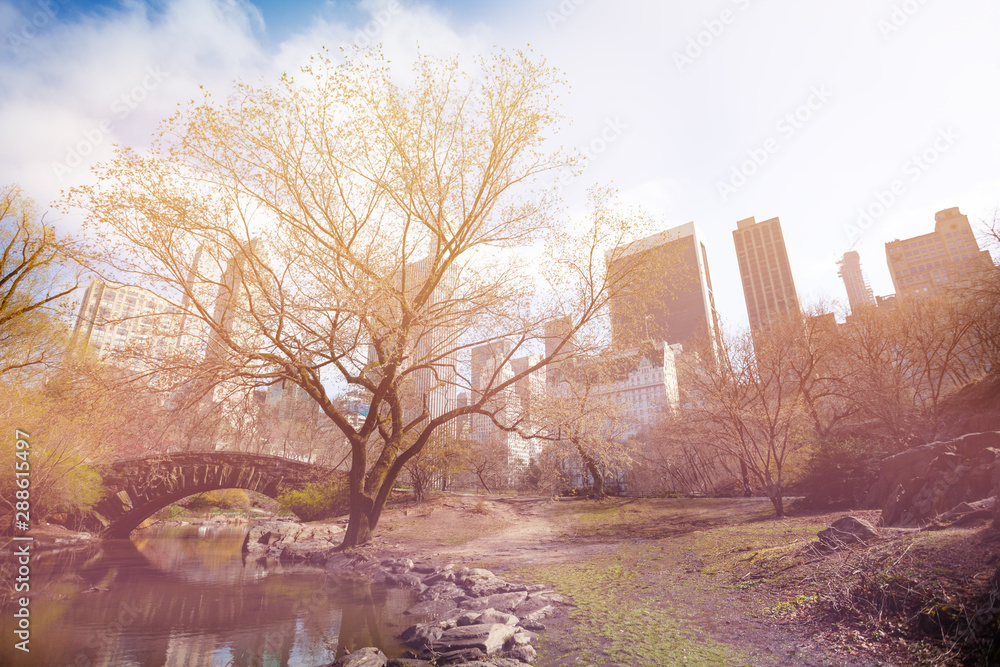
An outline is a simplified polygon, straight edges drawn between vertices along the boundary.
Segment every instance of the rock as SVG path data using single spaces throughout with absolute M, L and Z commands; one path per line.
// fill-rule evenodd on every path
M 545 624 L 535 620 L 528 620 L 522 619 L 519 624 L 521 628 L 531 631 L 537 632 L 544 631 L 546 628 Z
M 457 617 L 455 625 L 464 627 L 465 626 L 478 624 L 482 614 L 475 612 L 466 612 Z
M 518 617 L 509 613 L 500 612 L 494 609 L 487 609 L 482 612 L 467 612 L 461 615 L 456 618 L 457 626 L 500 623 L 507 625 L 516 625 L 519 621 Z
M 418 576 L 412 574 L 406 573 L 397 574 L 393 573 L 388 573 L 385 577 L 385 583 L 390 586 L 401 587 L 407 587 L 422 591 L 426 590 L 426 587 Z
M 506 651 L 505 652 L 505 657 L 512 658 L 524 663 L 531 663 L 537 659 L 537 651 L 529 644 L 524 644 L 522 645 L 518 645 Z
M 429 661 L 412 658 L 394 658 L 388 660 L 387 667 L 433 667 L 433 663 Z
M 309 540 L 304 542 L 293 542 L 284 547 L 280 553 L 280 558 L 284 560 L 297 561 L 303 561 L 313 563 L 324 563 L 331 552 L 336 546 L 329 541 L 313 540 Z
M 466 591 L 453 583 L 449 582 L 441 582 L 430 586 L 422 593 L 418 597 L 418 601 L 438 600 L 445 599 L 452 600 L 458 602 L 468 598 Z
M 563 602 L 563 598 L 553 592 L 549 594 L 529 594 L 528 598 L 514 609 L 512 613 L 523 619 L 529 619 L 536 620 L 547 616 L 554 612 L 553 603 L 559 602 Z
M 519 661 L 511 658 L 493 657 L 486 661 L 475 661 L 464 663 L 463 667 L 523 667 L 523 664 Z
M 494 609 L 485 609 L 479 616 L 479 623 L 483 624 L 500 623 L 513 626 L 519 622 L 519 618 L 513 614 L 499 611 Z
M 414 563 L 412 567 L 412 571 L 419 574 L 426 575 L 434 574 L 438 572 L 438 568 L 430 564 L 424 563 Z
M 496 610 L 510 613 L 527 599 L 527 593 L 523 591 L 496 594 L 483 597 L 478 597 L 461 601 L 458 603 L 460 608 L 472 611 L 481 611 L 492 608 Z
M 411 626 L 404 630 L 400 637 L 407 646 L 417 649 L 433 649 L 439 642 L 440 638 L 445 630 L 439 623 L 424 623 Z
M 903 452 L 883 461 L 878 480 L 868 499 L 882 504 L 882 524 L 887 526 L 896 525 L 923 525 L 962 503 L 971 503 L 1000 493 L 1000 432 L 969 433 L 953 440 L 932 443 Z
M 846 545 L 860 542 L 864 543 L 877 536 L 876 530 L 866 521 L 848 515 L 837 520 L 828 528 L 818 533 L 818 538 L 821 543 L 830 548 L 836 549 Z
M 448 651 L 443 653 L 437 654 L 436 661 L 440 664 L 450 664 L 463 663 L 467 664 L 473 661 L 477 662 L 482 658 L 486 658 L 486 653 L 476 647 L 470 647 Z
M 333 663 L 333 667 L 387 667 L 388 659 L 382 651 L 376 648 L 370 647 L 364 647 L 344 656 Z
M 408 572 L 414 568 L 414 563 L 411 559 L 407 558 L 401 558 L 396 563 L 395 568 L 404 572 Z
M 319 563 L 324 562 L 334 548 L 338 546 L 342 538 L 343 527 L 335 525 L 304 525 L 296 522 L 271 520 L 261 522 L 250 526 L 241 548 L 243 552 L 256 557 L 270 557 Z
M 436 572 L 427 577 L 422 581 L 429 586 L 432 586 L 440 583 L 449 582 L 454 582 L 455 578 L 454 572 L 446 571 L 441 572 Z
M 457 604 L 453 601 L 449 599 L 441 599 L 437 600 L 426 600 L 417 604 L 403 612 L 405 615 L 426 616 L 438 618 L 445 616 L 450 612 L 458 609 Z
M 503 624 L 495 623 L 493 624 L 479 624 L 452 628 L 443 632 L 440 637 L 439 641 L 441 648 L 447 651 L 469 648 L 477 648 L 488 654 L 496 653 L 515 632 L 514 627 Z
M 523 591 L 527 587 L 523 585 L 511 584 L 498 577 L 490 571 L 482 568 L 462 568 L 454 574 L 456 582 L 468 593 L 469 597 L 475 598 L 516 591 Z

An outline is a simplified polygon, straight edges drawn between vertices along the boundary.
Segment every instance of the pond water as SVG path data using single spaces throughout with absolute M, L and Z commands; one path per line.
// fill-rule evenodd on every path
M 358 647 L 374 645 L 395 656 L 405 649 L 396 637 L 407 626 L 418 620 L 401 614 L 416 602 L 412 590 L 361 584 L 321 567 L 242 559 L 241 547 L 246 528 L 182 526 L 146 530 L 128 540 L 107 541 L 88 550 L 36 555 L 32 558 L 30 654 L 14 649 L 13 608 L 4 608 L 0 617 L 0 664 L 89 667 L 119 666 L 236 667 L 318 667 Z

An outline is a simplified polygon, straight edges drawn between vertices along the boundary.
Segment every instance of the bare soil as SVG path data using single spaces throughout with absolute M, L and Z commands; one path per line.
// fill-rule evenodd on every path
M 548 583 L 577 600 L 549 620 L 540 645 L 539 666 L 707 664 L 764 665 L 875 665 L 958 664 L 956 654 L 943 642 L 926 642 L 901 624 L 895 632 L 891 613 L 880 626 L 835 610 L 843 586 L 879 555 L 916 559 L 906 572 L 936 568 L 940 592 L 954 598 L 974 596 L 994 570 L 987 562 L 997 546 L 983 526 L 912 535 L 903 531 L 884 531 L 876 545 L 826 554 L 814 551 L 815 534 L 845 513 L 807 514 L 777 520 L 766 499 L 612 499 L 601 502 L 547 498 L 441 494 L 422 504 L 400 503 L 384 512 L 372 549 L 384 554 L 489 567 L 509 579 Z M 854 516 L 875 520 L 877 513 L 853 512 Z M 636 620 L 644 628 L 633 632 L 628 619 Z M 677 636 L 664 643 L 669 632 Z

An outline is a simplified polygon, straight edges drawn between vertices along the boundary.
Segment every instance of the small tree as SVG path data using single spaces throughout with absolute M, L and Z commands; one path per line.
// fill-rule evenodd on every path
M 626 471 L 632 462 L 632 444 L 629 438 L 635 423 L 629 416 L 620 385 L 634 368 L 634 359 L 621 356 L 612 350 L 605 350 L 599 354 L 586 357 L 579 357 L 560 365 L 559 381 L 550 386 L 537 411 L 537 437 L 550 441 L 555 450 L 578 458 L 591 478 L 590 497 L 598 499 L 605 497 L 605 476 L 611 471 Z
M 508 485 L 511 477 L 510 453 L 506 443 L 495 437 L 488 437 L 482 441 L 471 439 L 465 441 L 460 462 L 463 471 L 475 479 L 487 493 L 493 493 L 504 490 Z
M 447 435 L 442 431 L 434 435 L 428 443 L 421 456 L 412 458 L 404 469 L 413 489 L 414 499 L 418 502 L 425 500 L 427 492 L 437 483 L 442 488 L 453 475 L 461 469 L 461 457 L 464 443 Z
M 783 332 L 796 331 L 794 327 L 763 330 L 728 339 L 717 362 L 709 355 L 701 355 L 701 359 L 712 359 L 690 371 L 692 399 L 685 408 L 686 417 L 700 426 L 702 441 L 691 445 L 716 448 L 736 461 L 770 499 L 778 517 L 784 516 L 783 498 L 786 467 L 790 460 L 802 447 L 810 435 L 808 414 L 802 394 L 799 380 L 791 370 L 794 342 L 779 335 Z

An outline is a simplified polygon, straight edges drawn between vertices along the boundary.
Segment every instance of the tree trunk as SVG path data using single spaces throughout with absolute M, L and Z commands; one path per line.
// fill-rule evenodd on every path
M 372 539 L 374 530 L 381 512 L 376 510 L 374 500 L 366 495 L 352 493 L 350 500 L 350 509 L 348 526 L 342 542 L 339 546 L 340 550 L 357 546 L 368 542 Z
M 589 497 L 596 499 L 603 499 L 605 496 L 603 475 L 601 473 L 593 457 L 585 453 L 581 447 L 577 446 L 578 451 L 583 459 L 585 465 L 591 476 L 593 481 Z
M 743 497 L 752 497 L 752 490 L 750 485 L 748 468 L 744 460 L 741 457 L 740 462 L 741 479 L 743 487 Z
M 485 479 L 483 474 L 477 471 L 476 475 L 484 489 L 485 489 L 487 493 L 493 493 L 489 487 Z
M 776 489 L 774 490 L 769 490 L 768 496 L 775 510 L 776 518 L 783 518 L 785 515 L 783 507 L 783 498 L 780 489 Z

